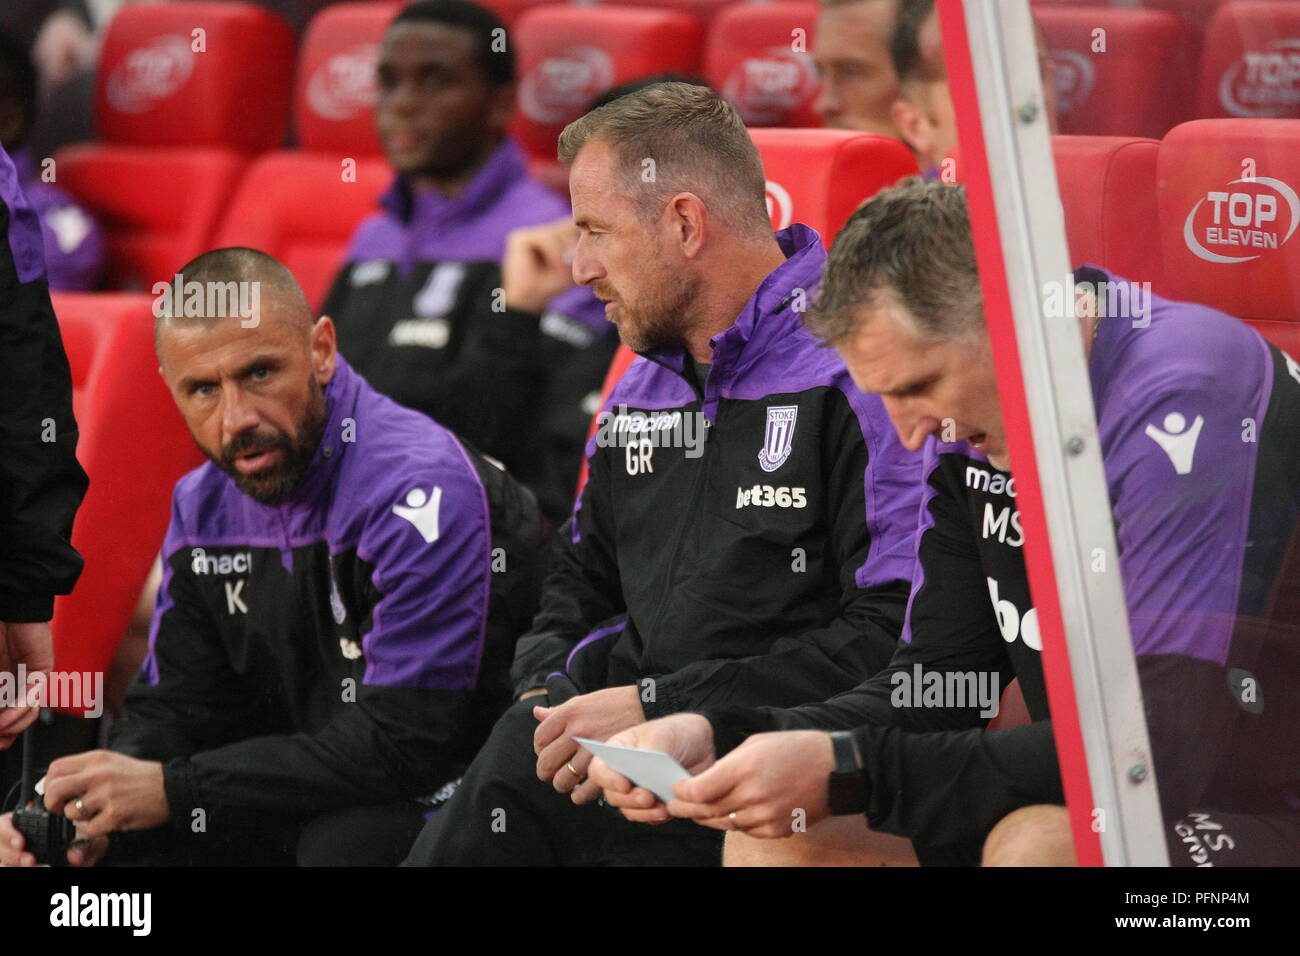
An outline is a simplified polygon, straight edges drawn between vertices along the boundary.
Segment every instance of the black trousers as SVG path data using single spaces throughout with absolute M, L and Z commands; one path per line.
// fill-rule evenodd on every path
M 596 804 L 579 806 L 537 778 L 533 736 L 537 724 L 531 708 L 544 702 L 540 696 L 513 704 L 496 724 L 486 744 L 470 766 L 454 796 L 425 825 L 405 862 L 405 866 L 463 866 L 720 865 L 723 833 L 682 819 L 654 827 L 630 822 L 612 808 Z
M 196 833 L 170 827 L 112 835 L 104 866 L 394 866 L 401 862 L 425 823 L 425 807 L 412 801 L 329 811 L 306 820 L 274 815 L 215 813 L 205 831 Z

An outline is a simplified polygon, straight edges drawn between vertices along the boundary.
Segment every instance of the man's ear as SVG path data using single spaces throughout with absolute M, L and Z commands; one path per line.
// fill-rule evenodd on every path
M 923 163 L 933 148 L 934 139 L 931 125 L 920 106 L 908 98 L 900 97 L 894 101 L 892 108 L 892 117 L 902 140 L 917 155 L 918 163 Z
M 694 193 L 682 192 L 673 197 L 668 204 L 667 211 L 670 216 L 675 239 L 684 257 L 689 259 L 698 256 L 704 243 L 709 222 L 707 209 L 702 201 Z
M 330 317 L 322 315 L 314 324 L 310 333 L 310 343 L 313 372 L 322 388 L 332 380 L 336 368 L 337 348 L 335 327 Z

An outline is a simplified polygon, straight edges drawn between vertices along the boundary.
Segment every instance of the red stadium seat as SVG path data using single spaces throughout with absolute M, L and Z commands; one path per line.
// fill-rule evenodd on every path
M 294 38 L 283 20 L 252 4 L 193 2 L 181 4 L 144 4 L 125 8 L 114 18 L 105 39 L 96 91 L 97 135 L 104 141 L 121 144 L 223 147 L 250 152 L 273 148 L 283 143 L 293 67 Z
M 67 146 L 56 154 L 57 181 L 94 212 L 104 226 L 107 240 L 109 284 L 114 287 L 139 291 L 149 289 L 155 281 L 166 280 L 183 264 L 209 247 L 213 231 L 248 161 L 246 154 L 218 148 L 168 148 L 87 143 Z
M 531 8 L 565 1 L 563 0 L 475 0 L 490 9 L 508 28 L 512 28 L 522 14 Z
M 376 98 L 375 73 L 379 45 L 388 26 L 403 6 L 400 2 L 345 3 L 327 7 L 313 18 L 302 40 L 294 89 L 294 122 L 301 149 L 337 153 L 340 157 L 377 154 L 382 152 L 374 130 L 373 112 Z
M 73 371 L 74 402 L 79 428 L 78 457 L 91 481 L 74 526 L 72 542 L 85 559 L 84 571 L 71 595 L 56 598 L 52 627 L 59 670 L 108 672 L 169 522 L 171 489 L 182 474 L 204 461 L 158 372 L 153 346 L 152 296 L 141 294 L 86 294 L 56 293 L 51 295 Z
M 1072 7 L 1036 7 L 1034 13 L 1046 39 L 1055 70 L 1059 115 L 1059 132 L 1067 134 L 1140 136 L 1158 137 L 1187 117 L 1194 74 L 1191 31 L 1177 16 L 1159 11 Z
M 264 154 L 249 167 L 215 234 L 214 247 L 240 245 L 259 249 L 281 261 L 296 276 L 313 308 L 319 308 L 339 267 L 349 239 L 363 218 L 376 208 L 378 197 L 394 178 L 374 133 L 375 65 L 383 35 L 403 4 L 387 3 L 346 3 L 326 8 L 312 20 L 303 40 L 295 86 L 294 110 L 300 148 Z
M 1207 30 L 1201 68 L 1197 115 L 1204 117 L 1300 117 L 1300 5 L 1289 0 L 1238 0 L 1219 7 Z
M 1293 307 L 1300 293 L 1300 240 L 1295 234 L 1300 223 L 1300 123 L 1286 120 L 1198 120 L 1173 129 L 1159 147 L 1157 171 L 1159 218 L 1167 296 L 1212 306 L 1246 320 L 1291 356 L 1300 356 L 1300 318 Z
M 878 135 L 839 130 L 809 129 L 752 129 L 750 133 L 761 154 L 768 181 L 768 206 L 775 230 L 784 228 L 792 222 L 802 222 L 817 230 L 827 246 L 854 210 L 867 198 L 901 178 L 918 173 L 914 157 L 898 140 Z
M 357 156 L 354 167 L 343 167 L 346 160 L 325 154 L 285 151 L 265 155 L 248 168 L 213 240 L 212 247 L 249 246 L 274 256 L 295 275 L 314 310 L 319 307 L 340 267 L 349 239 L 364 217 L 375 210 L 382 191 L 392 183 L 393 171 L 383 156 Z M 355 168 L 355 178 L 346 170 Z
M 103 222 L 107 236 L 109 281 L 117 287 L 148 288 L 207 247 L 220 211 L 250 153 L 279 145 L 284 140 L 294 39 L 283 20 L 252 4 L 200 3 L 132 5 L 114 17 L 106 37 L 97 80 L 97 142 L 68 147 L 56 156 L 57 181 L 79 197 Z
M 1118 137 L 1055 136 L 1052 143 L 1072 265 L 1096 264 L 1134 281 L 1151 281 L 1155 292 L 1161 291 L 1161 257 L 1151 238 L 1156 221 L 1156 167 L 1159 144 L 1156 140 Z
M 591 0 L 591 2 L 606 3 L 610 5 L 652 7 L 658 9 L 676 10 L 687 13 L 706 23 L 727 9 L 736 5 L 743 0 Z M 755 3 L 764 2 L 766 0 L 750 0 Z
M 818 231 L 828 248 L 835 234 L 862 201 L 900 179 L 918 172 L 912 154 L 898 141 L 879 135 L 837 130 L 752 129 L 750 133 L 761 154 L 768 182 L 768 210 L 774 230 L 784 229 L 793 222 L 801 222 Z M 600 407 L 604 406 L 614 386 L 636 356 L 627 346 L 619 345 L 602 389 Z M 587 475 L 584 459 L 578 486 L 580 492 Z M 593 417 L 589 435 L 594 434 L 598 421 Z
M 583 113 L 591 100 L 608 88 L 644 76 L 667 71 L 692 74 L 697 70 L 703 45 L 703 27 L 696 18 L 678 11 L 632 7 L 598 7 L 550 5 L 526 11 L 514 31 L 518 60 L 518 108 L 512 128 L 525 150 L 537 159 L 554 163 L 556 142 L 563 127 Z
M 738 4 L 720 12 L 709 28 L 704 63 L 704 77 L 735 105 L 748 126 L 812 127 L 821 125 L 812 107 L 819 84 L 811 53 L 813 28 L 820 8 L 813 2 L 779 2 L 759 5 Z

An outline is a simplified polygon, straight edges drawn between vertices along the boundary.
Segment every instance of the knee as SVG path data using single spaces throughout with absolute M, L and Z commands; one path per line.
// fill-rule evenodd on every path
M 1068 812 L 1064 806 L 1048 805 L 1035 805 L 1013 811 L 995 825 L 984 843 L 982 866 L 1075 866 L 1076 862 L 1071 833 Z

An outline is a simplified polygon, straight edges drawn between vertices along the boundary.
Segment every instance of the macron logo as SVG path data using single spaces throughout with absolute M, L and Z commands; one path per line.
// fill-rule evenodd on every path
M 440 486 L 434 486 L 429 494 L 419 487 L 414 488 L 407 493 L 404 505 L 398 504 L 392 508 L 393 513 L 407 520 L 416 528 L 427 543 L 433 543 L 439 536 L 439 509 L 442 492 Z
M 1165 417 L 1163 430 L 1152 424 L 1148 424 L 1144 433 L 1157 443 L 1167 455 L 1179 475 L 1185 475 L 1191 472 L 1196 445 L 1204 423 L 1203 417 L 1198 415 L 1189 429 L 1183 415 L 1173 412 Z

